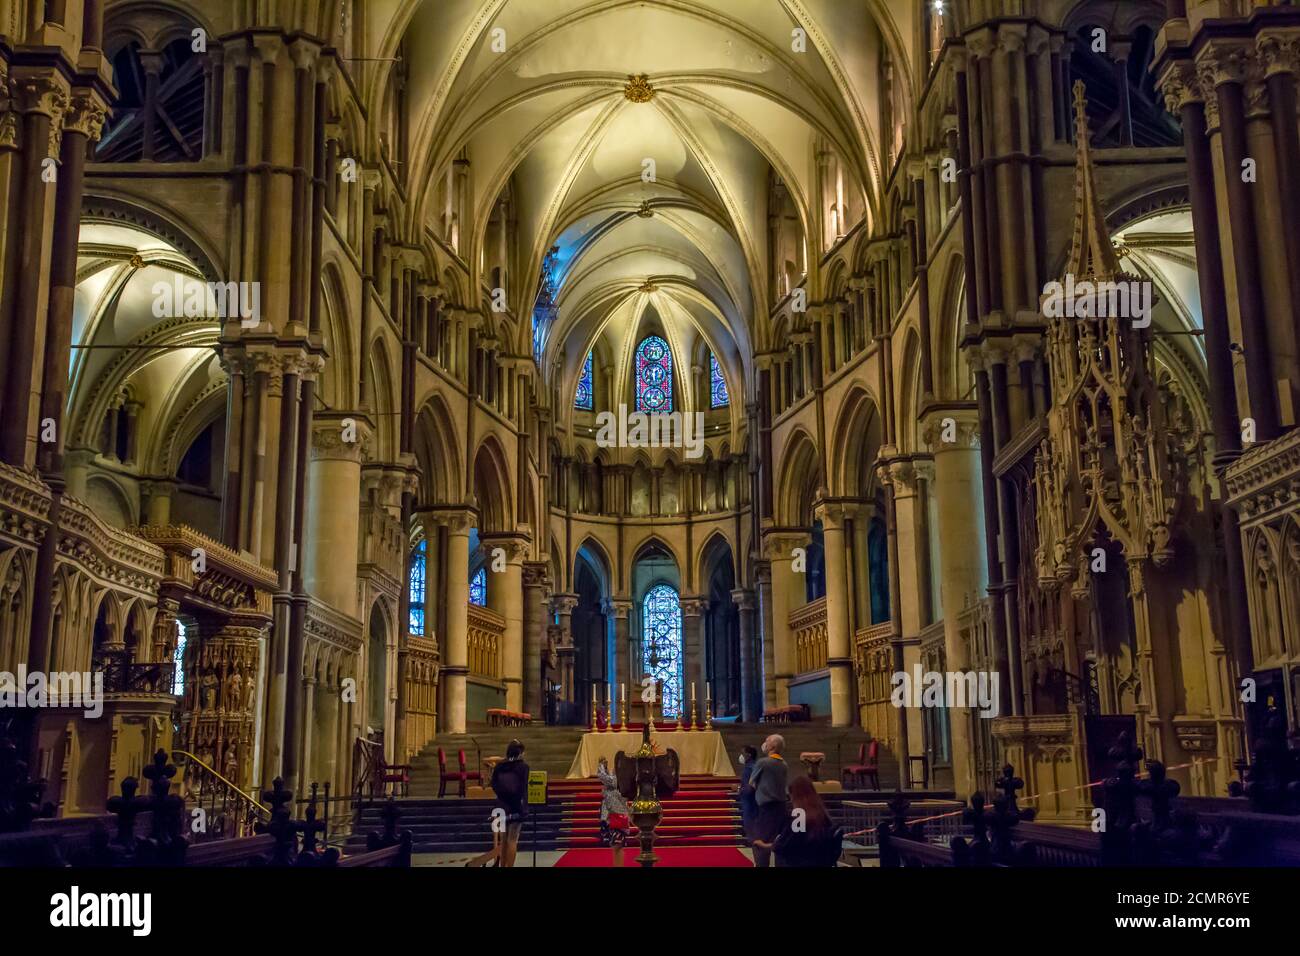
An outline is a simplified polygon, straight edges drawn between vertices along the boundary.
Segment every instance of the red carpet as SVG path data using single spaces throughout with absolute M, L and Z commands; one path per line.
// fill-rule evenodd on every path
M 655 867 L 699 867 L 704 868 L 729 867 L 752 867 L 753 863 L 734 847 L 657 847 L 655 853 L 659 860 Z M 605 848 L 595 849 L 569 849 L 554 865 L 558 867 L 610 867 L 612 863 L 612 850 Z M 635 860 L 640 850 L 630 844 L 624 851 L 624 867 L 639 867 Z
M 736 847 L 742 843 L 740 817 L 735 795 L 736 779 L 687 774 L 681 778 L 680 787 L 675 795 L 663 800 L 664 816 L 657 830 L 656 846 L 667 848 L 711 849 Z M 564 821 L 561 830 L 561 845 L 573 849 L 599 848 L 599 818 L 601 802 L 601 786 L 594 778 L 579 780 L 563 780 L 552 784 L 552 793 L 565 801 Z M 636 828 L 632 827 L 630 836 L 635 840 Z M 721 865 L 688 863 L 675 865 Z

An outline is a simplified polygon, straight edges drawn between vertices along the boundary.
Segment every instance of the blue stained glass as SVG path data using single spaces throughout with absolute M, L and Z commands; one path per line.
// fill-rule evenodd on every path
M 639 346 L 636 355 L 636 405 L 638 411 L 650 413 L 672 413 L 672 352 L 665 340 L 657 336 L 648 336 Z
M 485 568 L 480 568 L 472 577 L 469 584 L 469 599 L 472 604 L 479 606 L 486 606 L 487 598 L 487 581 Z
M 716 356 L 711 354 L 711 408 L 725 407 L 729 405 L 729 396 L 725 379 Z
M 427 542 L 423 538 L 412 554 L 409 575 L 409 598 L 410 602 L 409 619 L 409 634 L 423 636 L 425 632 L 425 589 Z
M 663 685 L 662 713 L 664 717 L 675 717 L 682 712 L 681 674 L 682 666 L 682 614 L 678 593 L 669 585 L 659 584 L 649 590 L 644 599 L 642 636 L 644 673 L 650 675 Z
M 186 627 L 183 622 L 177 621 L 178 637 L 173 657 L 174 669 L 173 684 L 171 693 L 175 696 L 184 696 L 184 657 L 187 644 L 187 636 Z
M 586 358 L 577 386 L 575 396 L 575 408 L 591 411 L 593 408 L 593 394 L 592 373 L 593 359 L 590 351 Z

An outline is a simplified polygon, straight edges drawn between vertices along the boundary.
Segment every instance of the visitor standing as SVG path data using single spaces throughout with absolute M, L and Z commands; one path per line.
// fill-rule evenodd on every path
M 505 759 L 495 766 L 491 780 L 491 786 L 496 796 L 493 812 L 492 825 L 494 845 L 492 849 L 468 862 L 467 866 L 482 866 L 495 858 L 498 867 L 513 867 L 527 806 L 526 802 L 529 772 L 529 767 L 523 759 L 524 745 L 516 738 L 508 744 Z
M 771 861 L 771 845 L 787 824 L 789 799 L 788 768 L 782 754 L 785 742 L 782 736 L 774 734 L 766 739 L 762 746 L 763 757 L 756 762 L 749 784 L 754 793 L 756 805 L 753 854 L 755 867 L 768 867 Z
M 749 785 L 758 759 L 758 750 L 751 745 L 746 745 L 739 758 L 741 766 L 738 801 L 742 822 L 742 829 L 746 840 L 750 842 L 754 839 L 754 827 L 757 810 L 754 789 Z
M 602 785 L 602 801 L 600 813 L 600 840 L 602 845 L 612 847 L 613 853 L 612 865 L 617 868 L 622 867 L 624 852 L 630 826 L 628 806 L 625 799 L 619 790 L 616 775 L 610 771 L 606 757 L 599 758 L 597 775 Z

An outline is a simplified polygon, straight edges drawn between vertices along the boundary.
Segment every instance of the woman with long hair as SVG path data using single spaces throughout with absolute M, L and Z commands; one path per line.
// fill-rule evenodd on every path
M 837 863 L 841 852 L 842 831 L 833 824 L 823 801 L 808 777 L 797 777 L 789 785 L 791 811 L 782 831 L 770 842 L 756 840 L 754 845 L 775 852 L 777 867 L 834 867 Z

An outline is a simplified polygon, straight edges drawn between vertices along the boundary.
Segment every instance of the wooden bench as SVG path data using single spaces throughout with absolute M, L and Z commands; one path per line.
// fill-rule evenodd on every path
M 186 852 L 185 866 L 225 867 L 242 866 L 255 861 L 262 861 L 268 857 L 275 845 L 275 838 L 269 833 L 246 837 L 212 841 L 191 845 Z
M 806 722 L 811 720 L 811 713 L 808 704 L 798 704 L 766 709 L 763 714 L 762 721 L 772 723 L 781 723 Z
M 486 711 L 488 721 L 491 726 L 522 726 L 531 723 L 533 715 L 523 712 L 516 712 L 500 708 L 493 708 Z
M 412 851 L 412 834 L 408 831 L 404 831 L 399 842 L 390 846 L 374 849 L 340 858 L 337 864 L 338 868 L 399 868 L 410 867 Z

